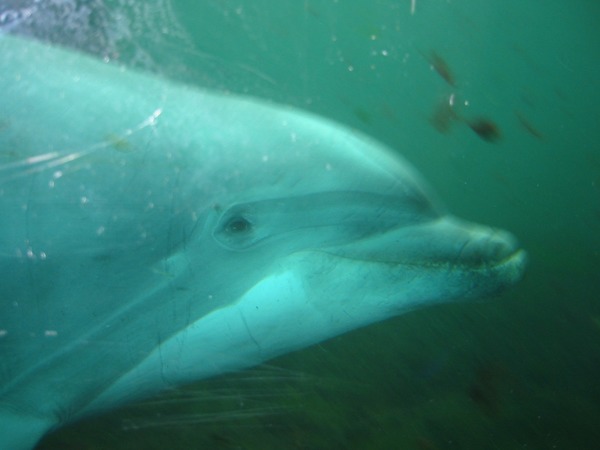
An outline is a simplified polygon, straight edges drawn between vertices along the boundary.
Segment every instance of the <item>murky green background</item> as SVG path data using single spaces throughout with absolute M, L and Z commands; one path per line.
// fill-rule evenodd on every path
M 191 84 L 263 97 L 304 108 L 345 123 L 382 140 L 410 160 L 434 186 L 451 211 L 460 216 L 513 231 L 531 255 L 525 280 L 503 296 L 478 303 L 460 303 L 421 310 L 341 337 L 246 372 L 204 382 L 149 402 L 69 427 L 45 439 L 41 449 L 518 449 L 595 449 L 600 441 L 600 160 L 600 30 L 600 3 L 593 0 L 282 0 L 126 1 L 103 2 L 121 24 L 113 30 L 109 57 Z M 500 131 L 500 140 L 489 143 L 472 131 L 466 123 L 481 117 L 493 122 Z M 443 133 L 434 115 L 452 95 L 459 118 Z M 444 61 L 455 85 L 444 79 Z

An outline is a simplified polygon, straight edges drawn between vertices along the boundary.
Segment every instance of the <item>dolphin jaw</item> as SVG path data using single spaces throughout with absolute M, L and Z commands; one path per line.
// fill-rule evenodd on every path
M 467 298 L 482 296 L 499 291 L 517 282 L 522 277 L 527 261 L 526 252 L 519 247 L 515 238 L 507 232 L 463 221 L 450 216 L 444 216 L 429 222 L 393 229 L 338 246 L 319 249 L 342 264 L 368 264 L 381 270 L 389 272 L 424 273 L 419 278 L 431 277 L 432 283 L 445 284 L 441 289 L 447 300 L 458 297 Z

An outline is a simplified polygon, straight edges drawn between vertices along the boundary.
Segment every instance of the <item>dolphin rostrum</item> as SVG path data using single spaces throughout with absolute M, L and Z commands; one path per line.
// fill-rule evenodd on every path
M 228 94 L 215 94 L 109 64 L 75 52 L 12 36 L 0 37 L 0 449 L 31 449 L 46 432 L 89 414 L 100 412 L 179 384 L 244 368 L 345 332 L 430 304 L 487 295 L 516 282 L 523 272 L 526 256 L 509 233 L 463 221 L 448 214 L 408 164 L 379 144 L 350 129 L 294 109 Z

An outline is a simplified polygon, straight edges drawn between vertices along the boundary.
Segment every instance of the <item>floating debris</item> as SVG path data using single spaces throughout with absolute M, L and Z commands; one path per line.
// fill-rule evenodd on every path
M 454 87 L 456 84 L 455 79 L 451 70 L 449 66 L 445 60 L 435 51 L 431 51 L 428 55 L 423 55 L 429 63 L 433 70 L 450 85 Z
M 471 119 L 463 117 L 456 111 L 455 107 L 456 103 L 455 99 L 456 95 L 453 92 L 450 96 L 439 103 L 430 119 L 430 123 L 435 127 L 438 132 L 445 134 L 449 132 L 453 123 L 459 121 L 466 123 L 480 138 L 487 142 L 492 143 L 498 141 L 501 137 L 501 133 L 499 127 L 492 121 L 486 118 L 479 118 Z M 435 71 L 451 86 L 455 87 L 456 83 L 455 79 L 448 63 L 436 52 L 433 50 L 427 55 L 421 53 Z M 540 137 L 541 135 L 535 128 L 525 121 L 529 125 L 528 130 L 532 133 L 537 133 Z
M 430 122 L 438 132 L 446 134 L 450 131 L 452 125 L 455 121 L 460 120 L 460 118 L 454 109 L 453 94 L 450 98 L 440 101 L 430 119 Z
M 543 135 L 537 128 L 532 125 L 530 121 L 525 118 L 522 114 L 517 111 L 515 113 L 520 123 L 527 132 L 533 136 L 538 139 L 543 140 L 544 136 Z
M 467 124 L 479 137 L 487 142 L 494 142 L 498 141 L 501 137 L 500 131 L 498 127 L 495 123 L 488 119 L 484 118 L 477 118 L 470 120 L 465 120 Z
M 448 98 L 444 98 L 437 106 L 429 120 L 430 122 L 438 132 L 448 134 L 454 122 L 461 122 L 465 123 L 484 141 L 492 143 L 498 141 L 501 137 L 501 133 L 499 128 L 492 120 L 481 117 L 473 119 L 466 118 L 460 115 L 456 110 L 456 103 L 455 94 L 451 94 Z

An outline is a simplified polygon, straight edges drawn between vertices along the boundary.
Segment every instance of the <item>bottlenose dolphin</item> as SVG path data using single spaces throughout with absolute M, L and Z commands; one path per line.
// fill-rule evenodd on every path
M 0 433 L 0 449 L 30 449 L 46 432 L 89 414 L 100 412 L 179 384 L 244 368 L 345 332 L 429 304 L 488 295 L 517 281 L 522 273 L 526 256 L 509 233 L 459 220 L 446 212 L 414 170 L 398 156 L 361 134 L 311 114 L 258 100 L 207 92 L 106 63 L 75 52 L 12 36 L 0 36 Z

